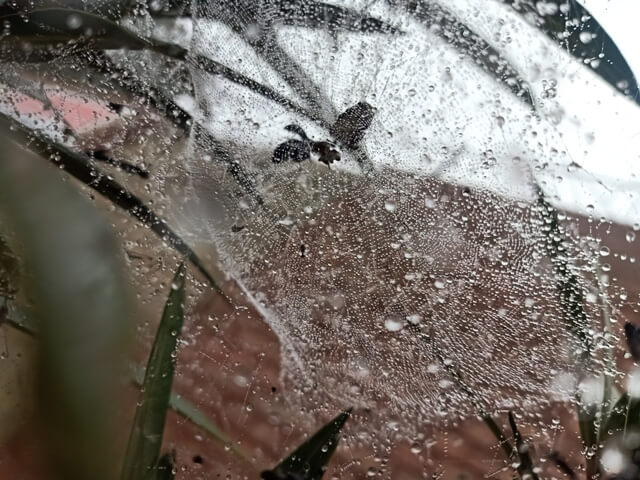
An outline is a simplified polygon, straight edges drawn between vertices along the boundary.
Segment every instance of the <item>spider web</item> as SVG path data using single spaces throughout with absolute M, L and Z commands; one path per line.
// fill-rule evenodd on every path
M 394 32 L 350 32 L 339 23 L 323 29 L 288 25 L 279 19 L 273 2 L 236 2 L 227 11 L 224 2 L 213 7 L 198 5 L 191 47 L 255 80 L 306 109 L 306 116 L 229 79 L 193 70 L 196 119 L 210 131 L 228 153 L 228 160 L 241 167 L 253 182 L 257 196 L 241 186 L 208 142 L 194 134 L 185 166 L 187 183 L 181 194 L 183 231 L 194 241 L 214 245 L 222 268 L 252 297 L 281 341 L 284 379 L 300 394 L 292 400 L 310 409 L 333 405 L 369 408 L 412 425 L 519 405 L 534 408 L 548 403 L 551 394 L 567 394 L 573 387 L 555 381 L 569 369 L 574 343 L 564 324 L 554 274 L 545 252 L 544 218 L 535 201 L 535 169 L 551 160 L 547 147 L 534 140 L 538 127 L 554 142 L 553 136 L 522 102 L 430 31 L 379 4 L 359 10 L 367 15 L 385 15 Z M 272 153 L 280 143 L 297 137 L 283 127 L 298 124 L 313 141 L 332 140 L 328 127 L 339 113 L 364 100 L 378 110 L 358 150 L 341 149 L 342 159 L 329 168 L 317 161 L 272 163 Z

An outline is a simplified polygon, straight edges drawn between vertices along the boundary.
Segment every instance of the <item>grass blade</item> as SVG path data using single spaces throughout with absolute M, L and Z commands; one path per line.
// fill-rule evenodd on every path
M 205 431 L 213 439 L 217 441 L 226 447 L 230 447 L 230 451 L 234 452 L 237 456 L 250 463 L 252 462 L 247 454 L 236 446 L 230 437 L 226 434 L 216 425 L 196 406 L 192 403 L 179 395 L 172 393 L 169 400 L 169 405 L 171 409 Z M 143 386 L 144 370 L 142 367 L 132 364 L 130 368 L 132 381 L 139 386 Z
M 485 414 L 482 418 L 485 423 L 490 429 L 504 451 L 508 461 L 511 461 L 514 455 L 514 450 L 511 444 L 507 439 L 506 436 L 502 430 L 492 418 Z
M 65 46 L 62 50 L 72 47 L 104 49 L 118 49 L 123 48 L 136 49 L 147 48 L 151 46 L 151 42 L 144 38 L 108 19 L 85 11 L 66 8 L 46 8 L 32 10 L 26 13 L 12 13 L 0 16 L 1 20 L 10 33 L 2 37 L 0 41 L 1 57 L 12 56 L 16 53 L 22 53 L 28 57 L 28 50 L 44 50 L 48 47 L 56 44 Z M 54 56 L 58 54 L 54 49 L 50 54 Z
M 567 7 L 548 11 L 543 14 L 536 7 L 536 2 L 525 2 L 517 0 L 502 0 L 528 20 L 535 19 L 535 25 L 556 43 L 560 41 L 565 50 L 583 64 L 589 65 L 594 72 L 616 89 L 627 95 L 634 101 L 639 104 L 638 85 L 632 70 L 614 41 L 593 15 L 580 2 L 574 1 L 563 3 Z M 584 33 L 589 34 L 589 41 L 585 42 L 580 36 Z
M 47 159 L 84 184 L 97 192 L 109 200 L 115 205 L 123 209 L 147 226 L 172 248 L 189 259 L 197 268 L 215 290 L 229 303 L 229 300 L 216 279 L 205 266 L 203 261 L 169 225 L 138 198 L 117 182 L 92 165 L 88 156 L 75 152 L 64 146 L 45 138 L 38 133 L 30 130 L 23 125 L 0 113 L 0 131 L 6 132 L 8 136 L 33 152 Z
M 174 467 L 176 460 L 175 455 L 175 451 L 164 454 L 160 459 L 156 467 L 156 471 L 155 480 L 173 480 L 175 476 L 174 473 Z
M 623 432 L 624 435 L 628 429 L 640 429 L 640 398 L 636 397 L 631 397 L 628 393 L 624 393 L 615 404 L 611 410 L 608 417 L 604 423 L 602 429 L 603 435 L 615 434 L 617 432 Z
M 171 393 L 169 400 L 169 407 L 176 412 L 204 431 L 213 439 L 227 447 L 239 457 L 248 462 L 253 463 L 248 454 L 235 445 L 230 437 L 226 434 L 216 425 L 194 404 L 175 393 Z M 4 322 L 16 329 L 21 331 L 34 338 L 38 338 L 38 334 L 37 329 L 32 320 L 18 310 L 12 302 L 4 296 L 0 295 L 0 324 Z M 145 370 L 141 365 L 130 364 L 130 375 L 132 383 L 141 388 L 144 381 Z
M 455 15 L 435 2 L 424 0 L 416 0 L 400 7 L 423 23 L 431 32 L 435 33 L 462 53 L 467 55 L 485 71 L 497 81 L 504 84 L 515 95 L 533 109 L 536 108 L 528 86 L 526 82 L 514 66 L 503 56 L 478 34 L 466 25 L 458 20 Z M 392 5 L 396 1 L 389 1 Z M 440 28 L 432 28 L 436 26 Z
M 351 409 L 340 414 L 319 430 L 308 440 L 301 445 L 273 470 L 263 472 L 261 476 L 266 480 L 271 480 L 295 478 L 301 480 L 320 480 L 332 455 L 337 447 L 340 432 L 350 415 Z
M 596 424 L 598 408 L 598 404 L 588 403 L 579 398 L 577 404 L 578 410 L 579 430 L 583 444 L 586 449 L 585 457 L 586 469 L 586 479 L 599 478 L 599 469 L 598 440 L 598 432 Z
M 533 462 L 529 454 L 528 446 L 524 441 L 515 421 L 514 415 L 510 411 L 508 414 L 509 423 L 513 433 L 516 447 L 516 451 L 519 458 L 519 463 L 517 470 L 521 478 L 529 477 L 532 480 L 538 480 L 538 476 L 534 471 Z
M 544 225 L 546 240 L 545 248 L 555 270 L 557 280 L 556 284 L 564 310 L 564 317 L 567 330 L 572 333 L 581 344 L 582 350 L 582 357 L 584 361 L 589 360 L 593 346 L 589 332 L 589 322 L 584 308 L 585 299 L 582 287 L 577 276 L 571 269 L 564 251 L 563 240 L 565 236 L 561 228 L 557 210 L 547 202 L 541 189 L 538 189 L 538 203 L 545 225 Z
M 154 470 L 159 456 L 174 374 L 177 339 L 183 324 L 185 292 L 185 265 L 181 264 L 175 274 L 171 284 L 171 288 L 157 332 L 146 369 L 139 406 L 137 407 L 123 466 L 121 480 L 136 480 L 153 478 Z
M 339 31 L 347 31 L 368 34 L 376 33 L 381 34 L 395 34 L 400 32 L 397 28 L 386 22 L 366 15 L 356 10 L 326 3 L 308 0 L 285 1 L 280 2 L 279 8 L 276 12 L 277 21 L 292 26 L 326 30 L 332 33 Z

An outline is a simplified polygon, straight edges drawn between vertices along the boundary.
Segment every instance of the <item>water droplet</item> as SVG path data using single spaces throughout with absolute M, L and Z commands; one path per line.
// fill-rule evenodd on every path
M 395 212 L 397 207 L 394 201 L 385 201 L 384 207 L 386 211 L 391 212 Z
M 593 39 L 595 35 L 591 33 L 592 32 L 584 31 L 580 33 L 579 38 L 582 43 L 586 44 L 590 43 Z
M 628 231 L 625 237 L 627 242 L 631 243 L 635 241 L 636 237 L 636 236 L 635 232 L 631 231 Z
M 599 251 L 600 256 L 605 257 L 610 255 L 610 253 L 611 253 L 609 248 L 605 246 L 602 246 Z
M 282 225 L 289 226 L 294 224 L 294 220 L 290 217 L 288 216 L 278 221 L 278 223 Z
M 384 325 L 387 330 L 391 332 L 396 332 L 402 330 L 403 326 L 403 323 L 397 319 L 393 318 L 390 318 L 385 320 Z
M 66 22 L 68 27 L 73 30 L 80 28 L 82 25 L 82 19 L 79 15 L 75 14 L 72 14 L 67 17 L 67 22 Z

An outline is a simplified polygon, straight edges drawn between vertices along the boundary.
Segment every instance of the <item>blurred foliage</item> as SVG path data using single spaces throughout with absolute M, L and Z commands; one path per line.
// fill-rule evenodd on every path
M 17 292 L 19 281 L 20 268 L 18 259 L 10 249 L 9 246 L 2 236 L 0 236 L 0 296 L 4 296 L 10 298 L 14 297 Z
M 10 232 L 11 247 L 24 264 L 24 287 L 30 302 L 28 307 L 40 334 L 38 389 L 38 408 L 49 456 L 57 476 L 68 480 L 92 478 L 99 480 L 112 478 L 113 467 L 110 452 L 113 448 L 114 406 L 116 402 L 127 329 L 131 318 L 127 285 L 123 280 L 118 260 L 120 256 L 112 233 L 102 216 L 71 186 L 64 183 L 53 168 L 42 168 L 37 159 L 22 150 L 3 134 L 0 139 L 3 150 L 0 166 L 0 212 L 4 231 Z

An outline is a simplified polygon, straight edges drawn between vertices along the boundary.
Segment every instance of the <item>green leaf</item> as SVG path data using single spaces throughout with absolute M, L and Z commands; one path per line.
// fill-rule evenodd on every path
M 597 415 L 600 406 L 596 403 L 588 404 L 578 397 L 577 407 L 578 411 L 579 429 L 583 444 L 586 448 L 585 463 L 586 461 L 586 479 L 597 478 L 595 475 L 599 475 L 598 432 L 596 425 Z
M 120 480 L 139 480 L 153 477 L 160 450 L 174 374 L 177 339 L 183 324 L 185 292 L 185 267 L 183 262 L 179 267 L 173 278 L 170 291 L 151 351 L 147 365 L 141 394 L 130 435 Z
M 121 208 L 139 220 L 171 247 L 181 254 L 187 257 L 198 269 L 211 285 L 225 300 L 229 301 L 227 296 L 222 289 L 218 280 L 221 276 L 220 272 L 211 273 L 205 266 L 203 261 L 179 235 L 160 217 L 136 196 L 110 177 L 94 166 L 87 155 L 72 151 L 67 147 L 51 140 L 36 132 L 31 131 L 26 127 L 0 112 L 0 134 L 4 132 L 13 140 L 50 161 L 81 182 L 106 198 L 115 205 Z
M 284 479 L 307 480 L 318 480 L 322 478 L 328 462 L 337 447 L 340 432 L 350 415 L 351 409 L 343 412 L 319 430 L 308 440 L 301 445 L 275 468 L 270 471 L 262 472 L 262 478 L 266 480 Z
M 251 463 L 249 456 L 235 445 L 230 437 L 226 434 L 216 425 L 195 405 L 179 395 L 172 393 L 169 400 L 169 404 L 170 408 L 190 421 L 195 425 L 201 428 L 215 440 L 227 447 L 241 458 Z M 144 369 L 136 365 L 131 365 L 131 377 L 133 382 L 140 386 L 143 384 L 144 373 Z
M 205 431 L 212 438 L 227 447 L 239 457 L 248 462 L 253 463 L 248 454 L 234 444 L 231 438 L 226 434 L 205 415 L 197 406 L 175 393 L 171 393 L 169 401 L 169 407 L 177 413 Z M 6 297 L 0 296 L 0 322 L 5 321 L 13 327 L 35 338 L 38 338 L 38 332 L 32 320 L 25 315 L 10 301 Z M 145 370 L 141 365 L 130 364 L 130 377 L 132 382 L 139 387 L 142 387 L 144 380 Z
M 538 480 L 538 476 L 534 471 L 533 462 L 529 454 L 528 447 L 525 443 L 516 423 L 512 413 L 510 411 L 508 414 L 509 423 L 513 433 L 516 447 L 516 451 L 519 458 L 519 463 L 517 470 L 521 478 L 525 478 L 525 476 L 533 480 Z
M 614 434 L 619 431 L 625 433 L 630 429 L 640 429 L 640 397 L 631 397 L 628 393 L 624 393 L 615 404 L 611 410 L 608 416 L 603 423 L 602 432 L 602 439 L 605 435 Z
M 170 452 L 166 453 L 160 458 L 156 467 L 156 471 L 155 480 L 173 480 L 175 475 L 174 474 L 174 467 L 176 459 L 175 456 L 175 450 Z
M 484 415 L 482 418 L 485 423 L 490 429 L 502 448 L 505 453 L 507 460 L 512 461 L 514 454 L 514 450 L 511 444 L 507 439 L 503 431 L 492 418 L 488 415 Z
M 530 22 L 533 20 L 538 28 L 584 65 L 590 65 L 594 72 L 616 89 L 621 91 L 627 95 L 634 101 L 640 104 L 637 81 L 630 66 L 613 40 L 593 15 L 578 2 L 574 1 L 569 2 L 554 0 L 548 3 L 555 3 L 558 8 L 549 9 L 547 13 L 541 13 L 536 7 L 536 2 L 516 0 L 503 0 L 503 2 L 510 5 Z M 590 34 L 589 41 L 585 42 L 580 36 L 584 33 Z
M 24 267 L 25 298 L 29 299 L 28 315 L 39 332 L 38 410 L 44 436 L 43 443 L 52 461 L 51 471 L 54 476 L 68 480 L 92 478 L 97 480 L 113 478 L 112 448 L 119 379 L 126 346 L 127 330 L 132 317 L 119 260 L 122 256 L 108 222 L 78 191 L 61 179 L 58 172 L 16 145 L 4 132 L 0 131 L 2 154 L 0 161 L 0 216 L 4 231 L 12 233 L 6 237 Z M 6 306 L 6 317 L 13 318 L 12 309 Z
M 0 48 L 3 54 L 15 54 L 18 47 L 27 47 L 24 51 L 56 45 L 67 48 L 72 47 L 106 49 L 118 49 L 122 48 L 139 49 L 151 46 L 151 42 L 116 23 L 103 17 L 83 11 L 66 8 L 47 8 L 31 10 L 25 13 L 14 13 L 0 16 L 1 21 L 9 33 L 0 39 Z M 55 56 L 55 51 L 50 53 Z

